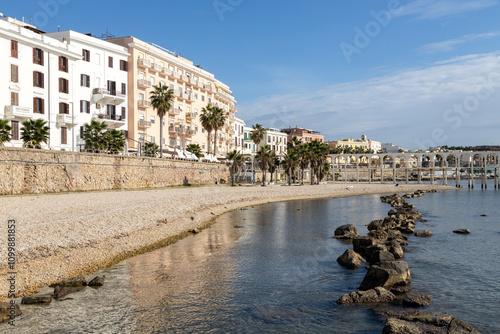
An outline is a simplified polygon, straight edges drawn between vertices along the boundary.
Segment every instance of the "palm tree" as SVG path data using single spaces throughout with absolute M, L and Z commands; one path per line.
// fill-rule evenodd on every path
M 271 159 L 269 164 L 268 171 L 269 171 L 271 176 L 270 181 L 271 182 L 273 182 L 273 175 L 276 171 L 278 168 L 281 162 L 280 158 L 276 153 L 275 151 L 271 151 Z
M 160 119 L 160 157 L 163 158 L 163 119 L 164 117 L 172 107 L 172 103 L 174 99 L 174 91 L 165 85 L 160 84 L 153 87 L 153 91 L 149 94 L 151 94 L 151 103 L 153 108 L 157 110 L 157 114 Z
M 9 142 L 11 139 L 11 126 L 9 126 L 9 120 L 1 120 L 0 118 L 0 146 L 4 146 L 4 142 Z
M 198 144 L 188 144 L 186 148 L 187 151 L 193 153 L 198 158 L 202 157 L 201 148 Z
M 263 173 L 262 184 L 262 186 L 265 186 L 266 176 L 266 171 L 269 167 L 269 165 L 271 161 L 271 152 L 269 145 L 265 145 L 261 147 L 261 148 L 257 153 L 256 158 L 259 163 L 259 166 Z
M 113 130 L 108 130 L 105 135 L 107 143 L 107 147 L 110 152 L 114 153 L 118 152 L 123 151 L 125 144 L 125 137 L 122 131 L 117 130 L 115 129 L 111 129 Z
M 85 141 L 85 150 L 91 150 L 94 152 L 98 152 L 106 150 L 108 148 L 107 131 L 107 126 L 104 122 L 100 122 L 95 120 L 91 120 L 90 124 L 85 124 L 84 127 L 83 138 Z
M 296 150 L 298 158 L 298 165 L 300 169 L 300 184 L 304 186 L 304 172 L 307 167 L 309 167 L 312 158 L 311 151 L 309 148 L 309 145 L 305 144 L 300 144 L 297 148 Z
M 257 123 L 258 124 L 253 125 L 250 137 L 254 144 L 255 144 L 257 148 L 257 150 L 260 143 L 264 138 L 265 132 L 265 128 L 263 128 L 261 124 Z M 252 162 L 252 166 L 254 177 L 253 175 L 253 180 L 255 180 L 256 171 L 255 170 L 255 164 L 253 160 Z M 254 159 L 254 157 L 252 154 L 252 158 Z
M 42 143 L 47 143 L 49 137 L 50 127 L 46 126 L 47 122 L 41 119 L 33 120 L 32 118 L 22 122 L 23 128 L 21 134 L 21 138 L 24 142 L 24 146 L 31 148 L 41 149 Z
M 214 154 L 216 157 L 217 153 L 217 132 L 224 126 L 225 122 L 225 114 L 224 112 L 221 108 L 214 106 L 212 108 L 212 125 L 214 132 L 215 136 L 214 143 Z
M 228 161 L 231 161 L 230 171 L 231 185 L 232 186 L 236 185 L 235 184 L 235 176 L 238 172 L 242 165 L 243 165 L 244 159 L 243 155 L 236 150 L 232 150 L 234 151 L 228 153 L 227 158 Z
M 296 151 L 292 150 L 287 153 L 286 153 L 283 158 L 282 165 L 284 169 L 284 171 L 288 176 L 288 182 L 289 186 L 291 185 L 292 175 L 297 165 L 297 155 Z
M 213 125 L 212 120 L 213 119 L 212 114 L 212 108 L 210 105 L 206 105 L 208 106 L 202 108 L 202 112 L 200 115 L 200 120 L 201 124 L 206 131 L 207 131 L 208 140 L 207 147 L 207 154 L 210 154 L 210 149 L 211 133 L 213 129 Z
M 158 153 L 159 149 L 159 148 L 157 144 L 149 142 L 146 142 L 144 146 L 144 152 L 145 156 L 154 157 L 157 151 Z

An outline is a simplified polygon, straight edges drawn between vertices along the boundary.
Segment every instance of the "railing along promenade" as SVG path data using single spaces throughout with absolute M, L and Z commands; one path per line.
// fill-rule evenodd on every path
M 469 152 L 452 151 L 448 152 L 431 153 L 427 152 L 421 153 L 390 153 L 368 154 L 329 154 L 332 174 L 336 176 L 337 181 L 354 182 L 379 182 L 383 183 L 389 181 L 394 183 L 401 182 L 407 183 L 416 181 L 420 184 L 424 180 L 429 180 L 431 184 L 435 184 L 436 180 L 442 179 L 442 184 L 447 184 L 448 179 L 456 179 L 456 187 L 461 188 L 461 180 L 468 179 L 468 188 L 474 188 L 474 179 L 481 179 L 481 188 L 487 188 L 489 178 L 494 178 L 494 189 L 500 189 L 499 178 L 499 151 Z

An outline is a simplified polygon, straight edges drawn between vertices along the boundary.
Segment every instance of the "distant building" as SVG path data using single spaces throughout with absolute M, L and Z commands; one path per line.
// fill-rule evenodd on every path
M 287 134 L 283 132 L 278 129 L 270 128 L 266 128 L 265 137 L 265 141 L 261 142 L 261 146 L 265 145 L 269 145 L 271 150 L 276 152 L 277 155 L 284 155 L 287 151 Z
M 474 152 L 481 151 L 500 151 L 500 146 L 495 146 L 489 145 L 491 146 L 476 146 L 472 148 L 472 151 L 476 151 Z
M 388 153 L 397 153 L 401 150 L 405 151 L 401 147 L 392 143 L 383 143 L 382 146 L 382 150 L 386 151 Z
M 240 153 L 244 153 L 244 134 L 245 122 L 241 119 L 235 117 L 234 129 L 235 133 L 235 149 Z
M 290 140 L 295 136 L 302 142 L 310 142 L 316 140 L 321 141 L 319 142 L 324 142 L 324 136 L 319 133 L 321 132 L 314 131 L 309 129 L 299 128 L 297 125 L 295 128 L 291 128 L 281 129 L 281 132 L 287 133 L 287 137 L 289 141 Z
M 374 153 L 377 153 L 382 150 L 382 145 L 379 141 L 368 140 L 366 135 L 362 134 L 361 139 L 346 139 L 326 142 L 334 148 L 338 147 L 342 147 L 346 148 L 350 147 L 353 149 L 361 148 L 365 150 L 373 150 Z

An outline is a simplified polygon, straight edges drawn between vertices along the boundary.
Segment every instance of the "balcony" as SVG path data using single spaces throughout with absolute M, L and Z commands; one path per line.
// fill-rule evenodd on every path
M 150 88 L 152 85 L 150 81 L 145 79 L 139 79 L 138 82 L 138 87 L 143 88 Z
M 144 129 L 145 128 L 150 128 L 151 126 L 151 122 L 149 121 L 143 120 L 139 120 L 138 123 L 138 128 Z
M 108 128 L 116 129 L 126 125 L 126 120 L 120 115 L 116 115 L 98 114 L 97 117 L 100 120 L 108 126 Z
M 110 91 L 105 89 L 97 88 L 93 90 L 93 98 L 94 102 L 103 104 L 104 105 L 109 104 L 114 105 L 118 105 L 123 103 L 126 99 L 126 95 L 116 91 Z
M 191 84 L 196 85 L 197 84 L 197 80 L 193 78 L 191 78 L 190 81 Z
M 188 129 L 184 129 L 184 133 L 189 136 L 195 135 L 196 133 L 196 131 L 194 130 Z
M 144 108 L 151 107 L 152 105 L 150 101 L 146 100 L 138 100 L 138 107 Z
M 151 63 L 150 71 L 158 72 L 162 71 L 162 67 L 160 65 L 153 63 Z
M 173 71 L 171 70 L 167 67 L 163 67 L 162 71 L 169 76 L 173 76 Z
M 75 117 L 74 117 L 69 114 L 57 114 L 56 121 L 57 125 L 60 126 L 73 126 L 73 125 L 75 122 Z
M 186 120 L 189 120 L 197 117 L 197 114 L 192 112 L 189 112 L 185 114 Z
M 181 74 L 178 72 L 174 71 L 173 74 L 173 75 L 176 79 L 180 79 L 181 78 Z
M 4 109 L 4 118 L 7 119 L 19 119 L 23 120 L 31 118 L 34 114 L 32 113 L 32 109 L 28 107 L 23 107 L 10 105 L 6 105 Z
M 183 81 L 188 82 L 189 82 L 189 77 L 186 75 L 182 75 L 181 78 Z
M 183 98 L 185 99 L 189 99 L 190 95 L 188 93 L 184 92 L 182 95 Z
M 174 133 L 182 133 L 182 129 L 181 127 L 169 126 L 169 132 Z
M 145 59 L 139 58 L 137 62 L 138 66 L 140 67 L 147 68 L 151 68 L 151 64 L 152 65 L 150 61 Z

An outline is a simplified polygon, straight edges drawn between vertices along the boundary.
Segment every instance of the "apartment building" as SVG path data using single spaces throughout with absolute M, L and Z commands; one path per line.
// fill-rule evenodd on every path
M 244 133 L 245 123 L 242 119 L 235 117 L 234 129 L 235 133 L 235 148 L 239 153 L 243 153 L 244 151 L 244 147 L 245 143 L 244 140 L 245 138 Z
M 151 93 L 154 86 L 159 84 L 169 86 L 175 93 L 175 100 L 172 107 L 164 119 L 163 143 L 167 152 L 174 149 L 183 149 L 190 144 L 198 144 L 205 153 L 208 149 L 207 134 L 201 124 L 199 118 L 203 108 L 210 104 L 222 108 L 226 114 L 226 121 L 224 127 L 217 134 L 216 143 L 218 155 L 224 155 L 235 149 L 235 106 L 236 102 L 229 87 L 218 80 L 210 73 L 195 65 L 190 61 L 157 45 L 145 42 L 131 36 L 109 39 L 108 42 L 127 47 L 130 55 L 128 77 L 129 81 L 128 94 L 129 113 L 128 122 L 130 147 L 137 147 L 143 142 L 150 142 L 159 144 L 160 136 L 159 118 L 156 111 L 151 106 Z M 213 143 L 209 144 L 213 153 Z
M 126 135 L 128 127 L 126 122 L 128 113 L 128 61 L 129 55 L 127 48 L 87 35 L 72 31 L 46 33 L 45 35 L 67 44 L 79 54 L 79 59 L 70 65 L 68 69 L 71 73 L 69 87 L 71 87 L 72 113 L 74 115 L 77 126 L 74 130 L 75 132 L 77 148 L 83 148 L 85 144 L 83 140 L 83 127 L 93 119 L 103 122 L 111 129 L 122 130 Z
M 269 145 L 271 150 L 276 152 L 277 155 L 284 155 L 287 151 L 287 133 L 282 132 L 278 129 L 270 128 L 266 128 L 265 135 L 265 141 L 261 142 L 260 146 L 265 145 Z
M 4 145 L 15 147 L 20 147 L 24 144 L 21 140 L 21 123 L 29 119 L 42 119 L 46 121 L 50 129 L 50 136 L 47 144 L 42 144 L 43 148 L 59 150 L 72 150 L 75 146 L 74 128 L 78 124 L 72 114 L 70 106 L 73 101 L 72 91 L 74 71 L 74 63 L 82 57 L 73 46 L 47 36 L 33 26 L 8 17 L 1 17 L 0 22 L 0 71 L 2 75 L 0 79 L 0 119 L 9 119 L 12 130 L 12 140 Z
M 295 128 L 290 127 L 285 129 L 280 130 L 288 135 L 288 140 L 291 140 L 295 135 L 302 142 L 310 142 L 316 140 L 321 141 L 319 142 L 324 142 L 324 136 L 319 133 L 319 132 L 308 129 L 303 128 L 299 128 L 297 125 Z

